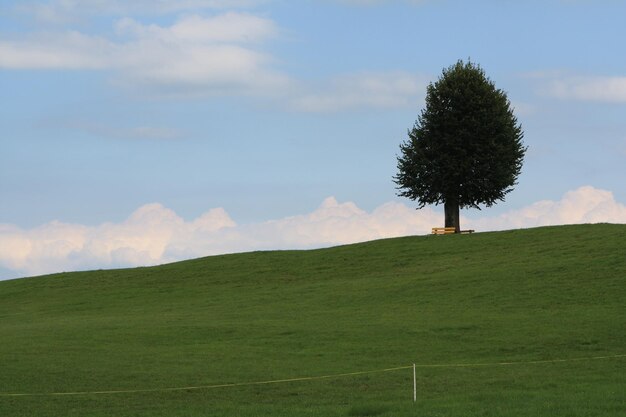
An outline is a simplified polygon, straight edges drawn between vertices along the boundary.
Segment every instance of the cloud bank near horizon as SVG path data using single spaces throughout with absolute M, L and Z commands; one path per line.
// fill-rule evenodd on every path
M 399 236 L 428 234 L 431 227 L 442 223 L 442 213 L 429 207 L 417 211 L 397 201 L 383 204 L 371 212 L 364 211 L 351 202 L 340 203 L 333 197 L 329 197 L 311 213 L 258 223 L 238 225 L 223 208 L 213 208 L 192 221 L 185 221 L 172 210 L 157 203 L 143 205 L 121 223 L 107 223 L 93 227 L 54 221 L 32 229 L 24 230 L 12 224 L 0 224 L 0 270 L 10 271 L 14 275 L 1 277 L 0 280 L 19 276 L 28 276 L 65 271 L 153 265 L 204 256 L 255 250 L 317 248 Z M 559 201 L 544 200 L 494 217 L 461 217 L 463 227 L 486 231 L 566 224 L 597 223 L 626 223 L 626 206 L 616 201 L 611 192 L 587 186 L 566 193 Z

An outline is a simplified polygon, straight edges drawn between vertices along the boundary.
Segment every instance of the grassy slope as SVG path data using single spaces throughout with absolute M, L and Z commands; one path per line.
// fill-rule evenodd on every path
M 626 354 L 626 286 L 625 225 L 585 225 L 456 236 L 407 237 L 312 251 L 263 252 L 211 257 L 151 268 L 70 273 L 0 283 L 0 392 L 55 392 L 168 387 L 265 380 L 366 370 L 413 364 L 495 362 Z M 418 403 L 412 404 L 411 370 L 343 378 L 272 385 L 173 392 L 70 396 L 0 397 L 0 416 L 344 416 L 348 415 L 429 416 L 618 416 L 626 410 L 626 358 L 500 367 L 418 369 Z

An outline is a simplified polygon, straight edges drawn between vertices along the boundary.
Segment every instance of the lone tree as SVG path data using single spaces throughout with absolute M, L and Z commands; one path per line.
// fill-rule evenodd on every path
M 439 80 L 427 86 L 426 107 L 421 112 L 412 130 L 408 132 L 408 140 L 400 144 L 401 154 L 398 158 L 398 173 L 394 178 L 400 196 L 407 197 L 418 202 L 421 209 L 427 204 L 444 205 L 446 227 L 455 227 L 456 234 L 460 232 L 459 214 L 460 208 L 472 207 L 480 209 L 479 205 L 491 206 L 512 191 L 521 169 L 526 149 L 522 142 L 523 131 L 514 114 L 505 92 L 497 88 L 478 64 L 460 61 L 444 70 Z

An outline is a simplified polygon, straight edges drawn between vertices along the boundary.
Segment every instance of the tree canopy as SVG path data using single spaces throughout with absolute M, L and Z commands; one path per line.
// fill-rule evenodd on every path
M 478 64 L 460 61 L 444 70 L 440 78 L 427 87 L 426 104 L 408 135 L 408 139 L 400 145 L 401 154 L 398 158 L 398 173 L 394 178 L 399 195 L 417 201 L 419 209 L 428 204 L 445 204 L 445 226 L 454 226 L 459 233 L 459 208 L 479 208 L 481 204 L 489 207 L 504 198 L 513 188 L 520 173 L 526 149 L 522 142 L 523 132 L 505 92 L 497 88 Z

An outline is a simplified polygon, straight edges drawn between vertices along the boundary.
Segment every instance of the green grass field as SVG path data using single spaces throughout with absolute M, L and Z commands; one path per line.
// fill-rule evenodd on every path
M 156 391 L 100 394 L 0 396 L 0 416 L 156 416 L 160 417 L 247 416 L 626 416 L 626 357 L 580 360 L 573 359 L 626 354 L 626 225 L 582 225 L 467 235 L 407 237 L 319 250 L 263 252 L 210 257 L 156 267 L 71 273 L 0 282 L 0 393 L 57 393 L 152 389 Z M 157 389 L 285 379 L 407 366 L 417 363 L 417 403 L 413 403 L 412 369 L 273 384 L 167 391 Z M 564 359 L 569 361 L 459 367 L 420 367 L 429 364 L 481 364 Z

